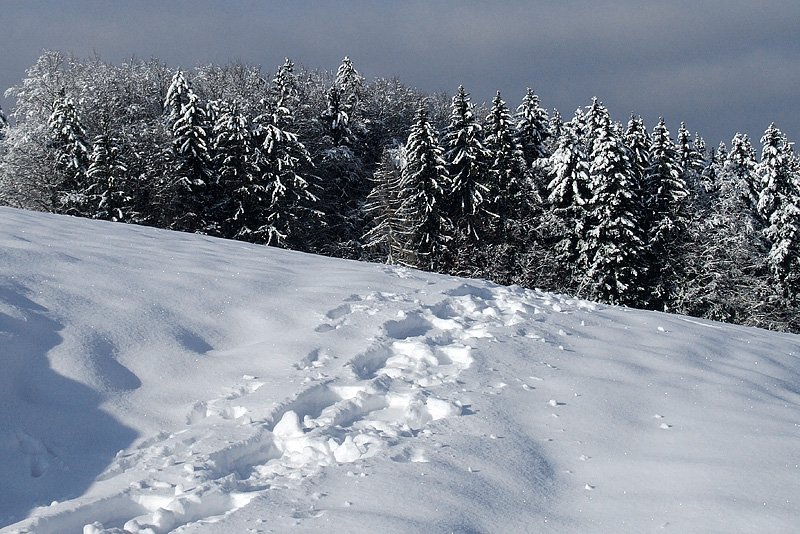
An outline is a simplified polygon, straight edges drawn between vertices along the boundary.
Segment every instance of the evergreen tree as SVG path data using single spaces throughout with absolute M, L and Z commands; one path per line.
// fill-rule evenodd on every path
M 637 117 L 632 113 L 625 132 L 623 136 L 623 141 L 628 151 L 631 167 L 636 181 L 635 185 L 638 197 L 642 195 L 642 188 L 649 165 L 649 153 L 651 144 L 651 140 L 641 117 Z
M 594 141 L 590 158 L 589 176 L 591 184 L 591 197 L 587 207 L 588 230 L 579 246 L 578 266 L 584 271 L 583 292 L 589 297 L 617 304 L 634 304 L 639 302 L 644 292 L 645 261 L 644 256 L 645 242 L 640 222 L 642 209 L 637 192 L 636 176 L 626 148 L 615 130 L 605 107 L 596 101 L 596 115 Z
M 253 230 L 251 234 L 241 236 L 252 241 L 287 247 L 292 245 L 298 249 L 304 245 L 297 241 L 303 227 L 309 225 L 313 210 L 310 206 L 318 199 L 309 191 L 309 183 L 303 176 L 304 172 L 311 167 L 311 159 L 307 150 L 294 133 L 282 129 L 277 125 L 286 114 L 282 111 L 278 113 L 266 113 L 256 118 L 256 139 L 257 143 L 256 164 L 260 177 L 257 184 L 263 188 L 266 195 L 266 216 L 259 227 Z
M 76 108 L 74 101 L 62 89 L 54 103 L 47 123 L 52 133 L 51 147 L 55 150 L 57 178 L 52 200 L 52 207 L 58 211 L 75 215 L 86 215 L 86 173 L 90 149 L 85 130 Z
M 402 208 L 403 180 L 403 170 L 405 166 L 405 148 L 401 146 L 385 149 L 379 166 L 372 179 L 373 186 L 364 208 L 366 213 L 372 218 L 371 227 L 364 237 L 364 248 L 376 252 L 381 261 L 387 264 L 409 263 L 410 257 L 405 247 L 408 241 L 410 224 Z
M 279 67 L 272 81 L 271 90 L 272 100 L 275 110 L 277 125 L 282 128 L 286 128 L 291 127 L 294 120 L 296 109 L 299 105 L 300 99 L 297 75 L 294 72 L 294 64 L 287 58 L 282 66 Z
M 486 119 L 486 134 L 484 143 L 491 159 L 489 170 L 489 184 L 491 195 L 490 209 L 497 217 L 497 235 L 501 240 L 514 230 L 513 226 L 524 218 L 524 212 L 528 206 L 531 196 L 529 184 L 526 179 L 524 158 L 514 136 L 514 131 L 509 110 L 498 91 L 493 100 L 491 109 Z
M 486 167 L 488 155 L 480 140 L 481 127 L 473 115 L 474 106 L 470 101 L 469 95 L 461 85 L 457 94 L 453 97 L 450 121 L 444 137 L 445 158 L 448 163 L 448 170 L 451 182 L 450 190 L 447 199 L 447 211 L 460 235 L 468 242 L 480 240 L 480 231 L 488 219 L 487 209 L 489 189 L 486 184 Z
M 688 183 L 691 183 L 691 178 L 695 177 L 702 170 L 703 165 L 705 145 L 702 139 L 696 137 L 694 142 L 684 122 L 681 122 L 676 141 L 676 146 L 679 156 L 678 161 L 685 174 L 684 180 Z
M 603 125 L 607 111 L 597 97 L 593 97 L 591 105 L 586 108 L 587 110 L 584 117 L 585 125 L 584 133 L 585 137 L 584 141 L 587 147 L 591 147 L 593 144 L 599 130 L 604 127 Z
M 547 111 L 540 107 L 539 97 L 529 88 L 516 112 L 516 140 L 528 165 L 532 164 L 535 160 L 549 156 L 545 143 L 551 137 L 549 121 Z
M 266 197 L 265 189 L 258 181 L 259 177 L 250 123 L 240 110 L 238 103 L 221 102 L 213 127 L 213 144 L 214 166 L 216 173 L 216 187 L 219 191 L 217 203 L 212 206 L 210 218 L 218 227 L 218 233 L 225 237 L 233 237 L 246 235 L 250 228 L 257 228 L 263 218 L 263 208 Z
M 89 166 L 87 170 L 87 175 L 90 184 L 87 190 L 89 196 L 88 201 L 93 210 L 92 217 L 100 219 L 123 222 L 128 222 L 136 215 L 131 212 L 132 195 L 128 190 L 125 175 L 127 168 L 120 160 L 120 153 L 119 149 L 106 133 L 95 137 L 92 144 L 92 152 L 89 158 Z
M 649 218 L 646 222 L 646 227 L 650 252 L 649 264 L 650 284 L 652 295 L 651 304 L 658 309 L 669 310 L 678 291 L 678 285 L 682 279 L 683 261 L 682 253 L 687 252 L 684 247 L 687 236 L 685 232 L 688 226 L 687 207 L 685 203 L 688 193 L 679 161 L 680 156 L 662 117 L 653 132 L 650 153 L 650 164 L 646 174 L 644 188 L 645 197 L 644 202 Z
M 325 215 L 325 232 L 322 249 L 335 256 L 357 258 L 362 252 L 360 240 L 364 233 L 365 218 L 361 207 L 369 191 L 368 170 L 362 158 L 364 146 L 361 134 L 363 130 L 359 122 L 354 120 L 354 108 L 335 83 L 327 90 L 326 101 L 327 105 L 321 116 L 325 128 L 322 134 L 322 142 L 313 161 L 319 180 L 320 209 Z
M 729 155 L 723 143 L 717 153 L 717 158 L 722 164 L 717 166 L 715 194 L 712 209 L 700 223 L 697 230 L 701 243 L 697 250 L 695 261 L 696 266 L 682 312 L 715 320 L 729 321 L 756 326 L 768 326 L 766 315 L 771 312 L 765 307 L 764 296 L 768 293 L 764 273 L 765 250 L 763 236 L 763 225 L 759 219 L 752 192 L 753 173 L 755 166 L 755 154 L 746 135 L 736 134 Z
M 180 115 L 172 125 L 174 164 L 174 178 L 168 186 L 169 192 L 167 212 L 172 220 L 168 225 L 172 229 L 192 232 L 209 230 L 205 227 L 208 222 L 205 211 L 210 202 L 208 185 L 213 178 L 211 170 L 211 157 L 209 149 L 209 134 L 211 130 L 208 121 L 208 114 L 206 108 L 200 104 L 198 95 L 189 89 L 186 95 L 186 103 L 182 106 Z
M 587 230 L 587 203 L 591 198 L 589 156 L 583 142 L 585 125 L 582 111 L 577 108 L 574 118 L 563 127 L 562 135 L 558 139 L 558 145 L 547 161 L 548 174 L 550 178 L 548 185 L 549 194 L 547 200 L 558 224 L 563 230 L 554 244 L 557 261 L 562 266 L 563 280 L 561 290 L 575 289 L 574 282 L 578 247 Z
M 187 103 L 190 90 L 188 82 L 183 74 L 182 70 L 178 69 L 173 76 L 163 104 L 165 112 L 168 113 L 169 123 L 174 125 L 182 117 L 184 107 Z
M 549 122 L 549 130 L 551 134 L 551 139 L 558 140 L 561 136 L 563 132 L 563 128 L 564 124 L 563 120 L 558 109 L 553 109 L 553 115 Z
M 335 85 L 342 96 L 345 104 L 351 111 L 356 111 L 364 90 L 364 78 L 355 70 L 349 57 L 346 56 L 337 71 Z
M 327 108 L 322 117 L 327 123 L 332 141 L 333 147 L 348 147 L 354 144 L 355 140 L 349 126 L 350 122 L 350 113 L 351 107 L 342 100 L 340 89 L 335 85 L 330 87 L 327 96 Z
M 424 107 L 420 106 L 406 145 L 406 165 L 403 172 L 402 205 L 403 216 L 410 222 L 408 249 L 413 256 L 407 263 L 412 266 L 434 271 L 446 252 L 450 224 L 443 210 L 444 195 L 449 186 L 446 166 L 436 130 L 429 121 Z
M 737 133 L 732 142 L 731 149 L 725 158 L 723 165 L 724 174 L 720 178 L 720 189 L 728 189 L 732 195 L 741 196 L 741 200 L 747 208 L 749 213 L 758 213 L 759 195 L 760 190 L 756 173 L 756 152 L 749 138 L 746 134 Z M 719 151 L 720 158 L 722 157 L 724 144 Z
M 770 246 L 767 261 L 775 283 L 782 297 L 792 299 L 797 298 L 800 287 L 800 179 L 794 154 L 785 136 L 773 123 L 766 131 L 762 139 L 762 157 L 756 168 L 756 173 L 760 178 L 761 189 L 759 194 L 758 211 L 766 225 L 764 233 Z
M 693 140 L 684 122 L 681 122 L 676 141 L 676 148 L 678 152 L 678 163 L 682 171 L 682 179 L 691 193 L 690 196 L 695 205 L 693 215 L 698 218 L 703 218 L 709 207 L 708 202 L 709 184 L 705 181 L 702 174 L 705 167 L 705 148 L 703 140 L 697 137 Z

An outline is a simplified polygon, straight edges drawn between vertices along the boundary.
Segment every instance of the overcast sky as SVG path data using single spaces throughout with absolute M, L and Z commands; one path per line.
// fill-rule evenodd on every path
M 18 84 L 45 47 L 87 57 L 95 52 L 112 64 L 131 58 L 158 58 L 173 67 L 241 60 L 272 72 L 286 57 L 311 69 L 335 69 L 346 54 L 366 78 L 398 76 L 403 82 L 427 92 L 445 91 L 452 95 L 462 83 L 477 103 L 490 101 L 497 89 L 512 108 L 518 105 L 527 87 L 533 88 L 547 109 L 558 108 L 566 120 L 597 95 L 617 121 L 626 121 L 631 111 L 643 116 L 650 131 L 662 115 L 674 137 L 681 120 L 711 145 L 730 140 L 738 130 L 758 140 L 772 121 L 794 141 L 800 142 L 800 0 L 622 0 L 435 1 L 219 0 L 106 0 L 2 0 L 1 7 L 0 89 Z M 0 103 L 7 112 L 14 103 L 2 98 Z

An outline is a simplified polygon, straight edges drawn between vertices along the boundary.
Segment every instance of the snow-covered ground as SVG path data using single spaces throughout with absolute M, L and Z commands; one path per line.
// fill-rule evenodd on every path
M 668 315 L 605 306 L 561 296 L 397 268 L 331 259 L 194 235 L 0 208 L 0 533 L 163 533 L 348 532 L 413 533 L 608 532 L 791 533 L 800 531 L 800 342 L 798 337 Z

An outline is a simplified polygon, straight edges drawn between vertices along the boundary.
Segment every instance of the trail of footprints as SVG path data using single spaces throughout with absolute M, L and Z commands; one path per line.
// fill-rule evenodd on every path
M 187 411 L 186 428 L 173 434 L 161 433 L 140 444 L 137 449 L 119 453 L 98 482 L 123 485 L 112 497 L 99 501 L 85 496 L 70 502 L 69 511 L 39 518 L 29 529 L 40 534 L 74 532 L 89 534 L 163 534 L 182 526 L 235 511 L 269 488 L 287 486 L 330 465 L 353 462 L 382 453 L 395 461 L 426 462 L 424 451 L 414 445 L 413 438 L 431 422 L 463 414 L 459 400 L 446 397 L 457 389 L 440 387 L 455 383 L 460 373 L 473 363 L 471 340 L 493 337 L 491 328 L 515 326 L 540 313 L 535 304 L 506 288 L 485 289 L 465 284 L 446 293 L 447 297 L 435 306 L 423 306 L 410 294 L 374 293 L 364 296 L 355 295 L 325 314 L 315 331 L 325 336 L 358 319 L 358 314 L 373 315 L 390 306 L 398 309 L 396 317 L 384 322 L 371 347 L 347 362 L 348 373 L 335 372 L 332 380 L 322 373 L 333 359 L 325 348 L 316 349 L 294 364 L 295 370 L 306 375 L 307 388 L 265 414 L 257 414 L 257 394 L 263 383 L 255 376 L 243 376 L 241 382 L 216 399 L 198 402 Z M 559 313 L 562 307 L 540 294 L 541 301 Z M 495 385 L 501 391 L 507 384 Z

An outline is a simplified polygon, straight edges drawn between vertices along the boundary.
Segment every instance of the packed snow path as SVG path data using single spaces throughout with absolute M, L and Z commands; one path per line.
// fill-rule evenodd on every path
M 388 267 L 340 261 L 182 234 L 0 209 L 2 257 L 0 276 L 0 352 L 5 356 L 0 391 L 6 401 L 0 410 L 0 533 L 416 532 L 793 532 L 798 517 L 800 372 L 797 337 L 604 306 L 566 297 Z

